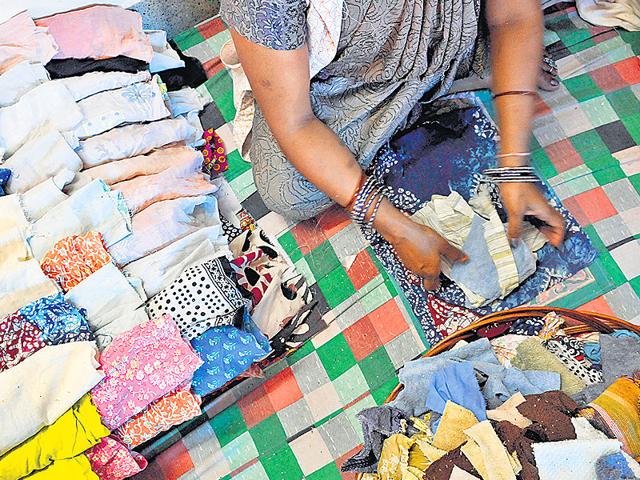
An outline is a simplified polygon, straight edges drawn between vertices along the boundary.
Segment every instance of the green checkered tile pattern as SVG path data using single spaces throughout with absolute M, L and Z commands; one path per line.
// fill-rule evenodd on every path
M 364 408 L 382 404 L 397 383 L 397 369 L 428 348 L 405 302 L 356 227 L 337 208 L 315 220 L 292 225 L 264 207 L 256 193 L 251 174 L 251 165 L 242 159 L 235 146 L 229 122 L 234 116 L 230 79 L 217 58 L 220 46 L 230 37 L 217 18 L 181 34 L 175 42 L 187 54 L 201 59 L 211 78 L 199 89 L 214 100 L 218 124 L 214 126 L 225 142 L 231 166 L 226 176 L 248 212 L 260 212 L 258 222 L 279 244 L 317 292 L 328 327 L 267 372 L 267 379 L 249 384 L 238 401 L 221 411 L 206 412 L 210 420 L 187 434 L 152 462 L 140 479 L 285 479 L 334 480 L 343 478 L 338 469 L 344 459 L 356 452 L 363 437 L 355 415 Z M 586 25 L 571 8 L 547 17 L 546 43 L 558 62 L 563 82 L 559 91 L 543 94 L 533 140 L 534 164 L 584 226 L 602 256 L 593 266 L 537 298 L 539 304 L 574 306 L 586 303 L 588 308 L 613 313 L 631 320 L 640 318 L 640 257 L 637 253 L 640 240 L 640 97 L 639 35 Z

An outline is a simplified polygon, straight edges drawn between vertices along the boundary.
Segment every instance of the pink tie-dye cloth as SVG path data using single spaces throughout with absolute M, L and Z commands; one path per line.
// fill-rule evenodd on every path
M 148 463 L 146 459 L 140 454 L 136 452 L 130 452 L 127 447 L 112 437 L 105 437 L 98 443 L 85 452 L 94 473 L 102 480 L 121 480 L 134 475 L 145 469 Z
M 150 40 L 143 30 L 141 14 L 118 7 L 100 5 L 56 15 L 37 20 L 36 25 L 48 28 L 59 47 L 59 51 L 53 59 L 77 58 L 81 59 L 85 58 L 102 59 L 114 57 L 121 55 L 149 62 L 153 55 L 153 51 Z
M 190 345 L 182 339 L 178 327 L 168 314 L 145 322 L 118 336 L 102 353 L 100 360 L 101 367 L 105 375 L 105 379 L 91 391 L 94 403 L 101 415 L 104 425 L 111 430 L 115 430 L 154 401 L 190 381 L 194 373 L 203 363 Z

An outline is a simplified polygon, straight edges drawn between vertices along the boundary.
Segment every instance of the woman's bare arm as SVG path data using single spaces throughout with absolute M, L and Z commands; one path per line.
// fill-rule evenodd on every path
M 492 86 L 493 94 L 510 91 L 537 91 L 537 83 L 543 51 L 543 18 L 539 0 L 487 0 L 487 20 L 491 31 Z M 505 207 L 509 215 L 509 233 L 512 238 L 520 237 L 523 217 L 527 215 L 536 216 L 547 224 L 543 231 L 554 245 L 560 245 L 564 236 L 564 222 L 561 215 L 550 207 L 537 187 L 532 184 L 515 183 L 501 185 L 501 193 Z M 498 97 L 495 101 L 501 138 L 500 153 L 528 152 L 530 146 L 531 126 L 534 114 L 535 97 L 519 95 Z M 514 166 L 526 164 L 530 160 L 520 157 L 507 157 L 500 160 L 501 166 Z
M 291 161 L 298 171 L 338 204 L 346 206 L 360 179 L 361 169 L 349 149 L 343 145 L 338 136 L 315 116 L 312 110 L 309 96 L 310 80 L 308 52 L 306 46 L 292 51 L 283 51 L 273 50 L 253 43 L 233 31 L 232 36 L 240 59 L 257 101 L 274 136 L 286 157 Z

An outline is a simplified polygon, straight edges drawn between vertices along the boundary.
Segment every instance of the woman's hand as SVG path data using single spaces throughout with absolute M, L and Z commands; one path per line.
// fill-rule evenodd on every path
M 503 205 L 508 215 L 508 234 L 511 239 L 515 239 L 521 236 L 523 219 L 525 215 L 533 216 L 546 223 L 540 229 L 553 246 L 558 247 L 563 243 L 565 227 L 564 220 L 560 213 L 551 207 L 535 184 L 529 183 L 504 183 L 499 185 Z
M 382 234 L 385 239 L 391 243 L 403 264 L 415 274 L 423 279 L 425 290 L 435 290 L 440 286 L 441 259 L 446 258 L 453 263 L 467 261 L 467 256 L 460 250 L 450 244 L 433 230 L 427 227 L 414 222 L 408 217 L 402 213 L 385 200 L 379 211 L 375 224 L 377 230 Z

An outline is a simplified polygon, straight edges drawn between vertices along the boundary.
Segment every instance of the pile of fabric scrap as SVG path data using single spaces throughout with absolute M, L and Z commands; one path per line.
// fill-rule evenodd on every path
M 398 372 L 402 388 L 395 399 L 384 406 L 368 408 L 358 414 L 364 436 L 364 449 L 343 463 L 343 470 L 363 473 L 363 480 L 469 480 L 473 479 L 570 480 L 604 480 L 640 478 L 640 396 L 640 336 L 631 331 L 619 330 L 609 334 L 594 333 L 570 335 L 563 330 L 563 318 L 552 312 L 544 317 L 516 320 L 504 335 L 467 342 L 461 340 L 449 351 L 409 362 Z
M 134 449 L 172 427 L 201 415 L 201 400 L 216 395 L 301 345 L 323 326 L 318 321 L 312 326 L 313 294 L 289 260 L 242 209 L 222 174 L 228 167 L 223 143 L 215 131 L 203 131 L 200 117 L 207 103 L 190 84 L 197 62 L 181 57 L 168 43 L 164 32 L 143 30 L 140 14 L 115 6 L 96 5 L 35 20 L 22 11 L 0 23 L 0 321 L 0 446 L 0 479 L 91 478 L 115 480 L 131 476 L 144 469 L 148 461 Z

